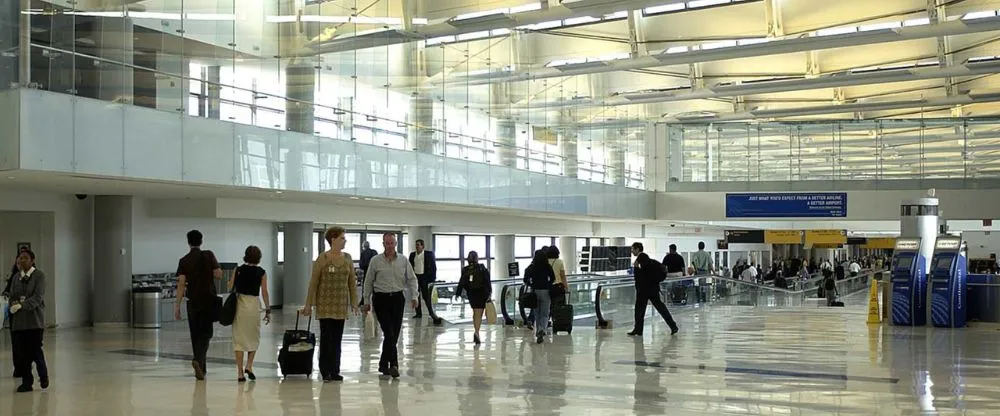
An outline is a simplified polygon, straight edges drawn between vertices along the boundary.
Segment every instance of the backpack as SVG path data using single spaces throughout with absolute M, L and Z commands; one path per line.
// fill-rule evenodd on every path
M 658 261 L 654 259 L 650 258 L 649 262 L 649 266 L 653 267 L 653 269 L 659 271 L 656 274 L 657 279 L 657 283 L 663 282 L 666 278 L 666 270 L 663 264 Z
M 827 278 L 824 283 L 824 286 L 827 291 L 832 291 L 836 289 L 836 284 L 835 280 L 831 278 Z

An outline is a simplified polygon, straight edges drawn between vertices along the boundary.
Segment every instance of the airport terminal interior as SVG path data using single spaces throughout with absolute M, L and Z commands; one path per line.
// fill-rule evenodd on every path
M 0 3 L 0 259 L 3 323 L 0 333 L 0 415 L 827 415 L 1000 414 L 1000 265 L 1000 48 L 1000 0 L 5 0 Z M 233 351 L 256 351 L 253 365 Z

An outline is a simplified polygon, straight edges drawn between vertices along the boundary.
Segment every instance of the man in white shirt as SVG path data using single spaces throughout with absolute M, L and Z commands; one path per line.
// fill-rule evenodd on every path
M 855 277 L 856 276 L 861 272 L 861 266 L 856 260 L 851 262 L 849 266 L 849 270 L 851 277 Z
M 750 266 L 743 270 L 740 276 L 741 280 L 755 282 L 758 276 L 758 272 L 755 265 L 751 263 Z

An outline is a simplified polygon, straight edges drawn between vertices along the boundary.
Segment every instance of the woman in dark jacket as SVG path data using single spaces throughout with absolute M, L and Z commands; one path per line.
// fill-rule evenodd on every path
M 29 250 L 21 252 L 18 258 L 20 272 L 13 276 L 9 292 L 11 320 L 11 329 L 15 343 L 13 347 L 16 351 L 16 371 L 22 379 L 21 385 L 17 388 L 17 392 L 27 392 L 32 391 L 33 381 L 31 365 L 35 362 L 42 389 L 46 389 L 49 385 L 47 368 L 42 349 L 43 332 L 45 325 L 44 312 L 45 304 L 44 300 L 45 274 L 35 268 L 35 254 Z
M 554 271 L 548 261 L 547 255 L 541 250 L 536 252 L 531 264 L 526 268 L 524 280 L 525 285 L 531 287 L 536 296 L 537 304 L 534 310 L 535 322 L 536 342 L 540 344 L 544 342 L 544 338 L 547 329 L 551 304 L 551 300 L 549 292 L 556 279 Z
M 492 292 L 492 286 L 489 272 L 484 265 L 478 262 L 478 253 L 475 251 L 470 251 L 467 258 L 468 265 L 462 271 L 461 277 L 456 292 L 456 297 L 460 297 L 464 291 L 473 310 L 473 321 L 475 333 L 474 338 L 474 342 L 477 346 L 481 344 L 479 333 L 482 322 L 486 304 L 490 300 Z

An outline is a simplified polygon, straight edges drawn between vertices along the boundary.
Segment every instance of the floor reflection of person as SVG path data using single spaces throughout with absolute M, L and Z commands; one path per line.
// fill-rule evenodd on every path
M 660 369 L 656 367 L 652 367 L 646 356 L 645 347 L 641 339 L 637 338 L 634 342 L 635 377 L 633 396 L 633 414 L 638 415 L 661 415 L 666 414 L 666 410 L 662 404 L 664 403 L 663 390 L 660 379 Z
M 472 365 L 472 371 L 464 384 L 464 390 L 461 381 L 456 380 L 459 389 L 458 394 L 459 413 L 465 415 L 488 416 L 492 415 L 491 399 L 493 394 L 491 380 L 480 357 L 480 350 L 474 351 L 474 359 Z
M 383 409 L 383 415 L 388 416 L 396 416 L 401 415 L 399 408 L 399 383 L 393 380 L 380 379 L 379 384 L 380 396 Z

